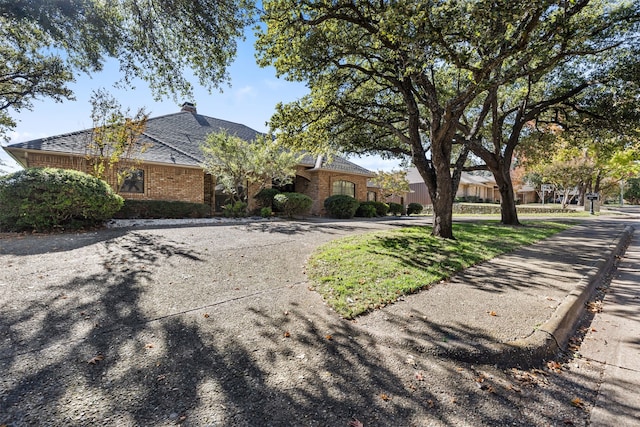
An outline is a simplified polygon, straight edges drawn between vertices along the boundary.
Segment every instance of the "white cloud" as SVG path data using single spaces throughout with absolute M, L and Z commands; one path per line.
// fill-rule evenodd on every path
M 284 81 L 276 79 L 264 79 L 264 84 L 268 89 L 273 90 L 279 90 L 283 89 L 285 85 Z
M 250 86 L 245 86 L 235 91 L 234 95 L 236 100 L 239 101 L 243 101 L 248 98 L 254 98 L 258 95 L 257 94 L 254 87 Z
M 384 159 L 378 156 L 349 156 L 348 159 L 352 162 L 369 170 L 373 172 L 376 172 L 380 170 L 387 171 L 403 169 L 403 167 L 400 160 L 394 159 Z

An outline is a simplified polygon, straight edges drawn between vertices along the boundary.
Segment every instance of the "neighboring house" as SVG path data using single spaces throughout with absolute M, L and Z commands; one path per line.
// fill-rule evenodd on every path
M 500 201 L 499 193 L 492 178 L 470 174 L 466 172 L 462 172 L 460 183 L 456 194 L 456 198 L 489 202 Z M 423 179 L 415 167 L 407 169 L 407 178 L 411 192 L 406 195 L 402 200 L 393 200 L 406 205 L 410 203 L 419 203 L 424 206 L 431 205 L 432 203 L 427 187 Z
M 254 140 L 260 133 L 246 126 L 198 114 L 193 104 L 185 103 L 180 112 L 148 119 L 146 128 L 139 142 L 148 148 L 136 158 L 140 160 L 135 170 L 118 190 L 125 199 L 181 201 L 210 204 L 213 212 L 219 212 L 226 198 L 216 187 L 216 179 L 202 169 L 203 156 L 200 147 L 209 134 L 223 130 L 249 141 Z M 297 167 L 295 181 L 284 189 L 305 194 L 313 199 L 311 214 L 322 215 L 324 199 L 335 194 L 348 194 L 362 201 L 372 197 L 370 193 L 376 189 L 367 187 L 367 180 L 375 174 L 341 157 L 334 157 L 329 164 L 322 156 L 316 157 L 306 155 Z M 91 139 L 91 129 L 14 144 L 3 147 L 22 167 L 52 167 L 88 171 L 87 145 Z M 115 176 L 106 179 L 115 188 Z

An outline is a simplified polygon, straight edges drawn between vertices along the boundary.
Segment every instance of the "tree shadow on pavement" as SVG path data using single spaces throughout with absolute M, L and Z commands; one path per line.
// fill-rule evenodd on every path
M 122 229 L 104 229 L 94 231 L 71 233 L 47 234 L 33 234 L 7 233 L 6 237 L 0 239 L 0 255 L 13 255 L 17 256 L 32 255 L 70 251 L 83 247 L 93 245 L 97 243 L 111 240 L 126 235 L 129 231 Z
M 589 378 L 563 378 L 559 386 L 544 375 L 535 381 L 523 374 L 510 373 L 436 358 L 409 348 L 390 346 L 367 335 L 356 324 L 342 320 L 324 307 L 312 310 L 302 304 L 290 303 L 284 312 L 256 299 L 249 305 L 218 312 L 187 311 L 156 317 L 149 316 L 147 299 L 153 285 L 152 270 L 178 259 L 205 263 L 205 257 L 180 245 L 140 233 L 130 233 L 121 242 L 107 241 L 99 272 L 79 273 L 64 283 L 49 286 L 42 299 L 6 301 L 0 314 L 0 425 L 123 425 L 334 426 L 345 426 L 354 418 L 368 426 L 407 425 L 559 425 L 567 419 L 579 420 L 582 409 L 569 404 L 576 393 L 588 394 L 581 384 Z M 442 332 L 456 333 L 455 327 Z

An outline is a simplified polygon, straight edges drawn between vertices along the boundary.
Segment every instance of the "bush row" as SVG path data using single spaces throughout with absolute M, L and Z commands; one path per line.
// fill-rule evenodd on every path
M 198 218 L 207 217 L 211 214 L 209 205 L 176 201 L 138 200 L 125 200 L 114 192 L 106 182 L 79 171 L 49 168 L 31 168 L 0 177 L 0 231 L 49 231 L 59 229 L 75 229 L 96 226 L 111 218 L 134 218 L 138 219 L 169 218 Z M 323 201 L 327 214 L 335 218 L 370 217 L 405 214 L 402 205 L 395 203 L 387 204 L 373 201 L 359 202 L 354 198 L 346 195 L 334 195 Z M 255 196 L 260 206 L 258 210 L 261 215 L 267 217 L 274 211 L 290 217 L 307 214 L 313 203 L 311 197 L 298 193 L 282 193 L 275 189 L 264 189 Z M 225 216 L 247 216 L 247 204 L 242 201 L 224 207 Z M 406 214 L 416 214 L 422 212 L 422 206 L 413 202 L 407 209 Z
M 381 202 L 370 201 L 358 202 L 354 197 L 343 195 L 335 195 L 326 199 L 324 203 L 324 207 L 328 215 L 335 218 L 346 219 L 354 217 L 364 217 L 369 218 L 379 216 L 386 216 L 387 214 L 398 215 L 402 215 L 406 213 L 408 215 L 421 213 L 423 209 L 422 205 L 415 203 L 409 204 L 406 212 L 401 204 L 391 202 L 388 204 Z

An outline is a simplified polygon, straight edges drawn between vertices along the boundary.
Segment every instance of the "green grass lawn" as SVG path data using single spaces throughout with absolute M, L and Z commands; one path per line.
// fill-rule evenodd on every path
M 339 239 L 322 246 L 310 257 L 307 272 L 315 288 L 338 314 L 346 318 L 352 318 L 395 301 L 398 297 L 423 289 L 472 265 L 548 237 L 570 227 L 572 223 L 550 222 L 525 222 L 526 227 L 512 227 L 500 225 L 495 221 L 454 224 L 455 241 L 431 237 L 431 227 L 411 227 L 390 231 L 371 233 Z

